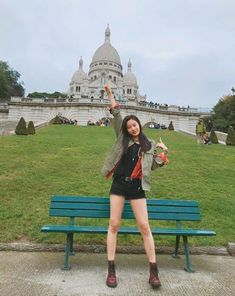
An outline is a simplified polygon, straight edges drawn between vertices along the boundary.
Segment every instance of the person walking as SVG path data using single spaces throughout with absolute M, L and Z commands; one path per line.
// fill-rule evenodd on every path
M 196 125 L 196 129 L 197 141 L 198 145 L 200 145 L 204 144 L 204 136 L 206 132 L 206 128 L 204 124 L 202 119 L 200 117 Z
M 121 222 L 122 213 L 125 200 L 129 200 L 144 242 L 145 250 L 148 258 L 150 271 L 149 280 L 150 285 L 154 288 L 160 287 L 161 283 L 158 274 L 158 269 L 156 261 L 155 246 L 148 219 L 148 215 L 145 192 L 150 190 L 151 186 L 150 181 L 150 171 L 169 163 L 166 154 L 168 149 L 162 141 L 156 144 L 153 140 L 148 139 L 143 133 L 141 124 L 138 118 L 133 115 L 129 115 L 122 119 L 120 112 L 120 108 L 118 104 L 115 100 L 109 85 L 105 85 L 105 91 L 110 101 L 110 111 L 114 118 L 113 125 L 117 139 L 111 151 L 104 162 L 103 173 L 106 178 L 113 177 L 110 193 L 110 217 L 107 238 L 107 247 L 108 273 L 106 281 L 106 285 L 113 288 L 117 286 L 117 280 L 115 266 L 115 259 L 117 235 Z M 164 151 L 157 153 L 155 149 L 159 147 Z
M 213 122 L 209 119 L 206 126 L 206 131 L 209 138 L 210 138 L 211 132 L 213 128 Z

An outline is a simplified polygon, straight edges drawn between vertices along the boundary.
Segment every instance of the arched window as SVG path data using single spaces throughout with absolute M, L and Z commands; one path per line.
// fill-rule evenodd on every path
M 112 75 L 109 75 L 109 79 L 112 79 Z
M 80 85 L 78 88 L 78 92 L 82 91 L 81 90 Z
M 116 81 L 116 77 L 114 75 L 113 79 L 115 83 Z
M 78 92 L 78 86 L 76 86 L 76 92 Z

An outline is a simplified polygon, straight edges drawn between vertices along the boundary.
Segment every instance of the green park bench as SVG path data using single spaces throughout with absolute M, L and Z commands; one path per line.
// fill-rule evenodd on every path
M 67 270 L 70 269 L 69 257 L 73 254 L 73 237 L 75 233 L 98 233 L 103 234 L 107 233 L 108 223 L 106 220 L 105 226 L 89 225 L 91 226 L 82 226 L 82 219 L 79 219 L 79 225 L 75 223 L 75 218 L 109 218 L 110 212 L 109 198 L 101 197 L 71 196 L 52 196 L 49 215 L 53 217 L 69 217 L 68 225 L 44 225 L 41 229 L 42 232 L 46 232 L 63 233 L 67 234 L 67 241 L 65 251 L 64 265 L 63 269 Z M 183 243 L 186 260 L 185 271 L 190 272 L 194 271 L 191 267 L 189 246 L 188 241 L 188 236 L 213 236 L 217 234 L 213 231 L 207 230 L 191 229 L 183 227 L 182 222 L 185 221 L 200 221 L 201 217 L 198 202 L 189 200 L 173 200 L 151 199 L 147 199 L 148 213 L 150 220 L 176 221 L 176 225 L 174 228 L 158 227 L 151 228 L 153 236 L 162 235 L 167 235 L 176 236 L 175 249 L 173 257 L 178 258 L 179 245 L 181 236 L 183 239 Z M 133 219 L 135 218 L 129 202 L 125 202 L 122 218 L 125 219 Z M 140 234 L 138 228 L 134 227 L 121 227 L 119 230 L 119 234 Z

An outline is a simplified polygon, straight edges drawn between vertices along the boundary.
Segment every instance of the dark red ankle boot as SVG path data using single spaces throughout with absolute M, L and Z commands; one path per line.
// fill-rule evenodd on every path
M 149 283 L 152 287 L 153 288 L 159 288 L 161 285 L 160 280 L 158 276 L 158 270 L 157 265 L 156 263 L 152 263 L 150 262 L 149 264 L 150 268 L 150 272 Z
M 115 262 L 113 261 L 108 261 L 108 275 L 106 280 L 106 284 L 108 287 L 115 288 L 117 285 L 116 275 L 115 268 Z

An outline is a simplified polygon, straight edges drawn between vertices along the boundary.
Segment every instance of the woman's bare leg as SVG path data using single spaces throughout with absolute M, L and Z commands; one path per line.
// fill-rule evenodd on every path
M 131 200 L 131 205 L 134 213 L 141 233 L 144 241 L 144 245 L 149 262 L 150 275 L 149 276 L 149 284 L 154 288 L 158 288 L 162 285 L 161 284 L 158 274 L 158 269 L 156 261 L 155 247 L 153 238 L 149 224 L 148 217 L 148 213 L 147 208 L 146 199 L 137 199 L 135 200 Z
M 114 260 L 115 260 L 116 247 L 117 235 L 118 230 L 121 224 L 121 218 L 124 205 L 126 199 L 122 196 L 114 195 L 110 195 L 110 218 L 108 231 L 107 238 L 107 256 L 109 261 Z
M 156 262 L 155 246 L 153 237 L 151 231 L 148 219 L 148 214 L 146 200 L 144 197 L 143 199 L 141 199 L 131 200 L 131 203 L 132 209 L 135 215 L 137 222 L 139 228 L 143 238 L 145 250 L 148 258 L 149 262 Z

